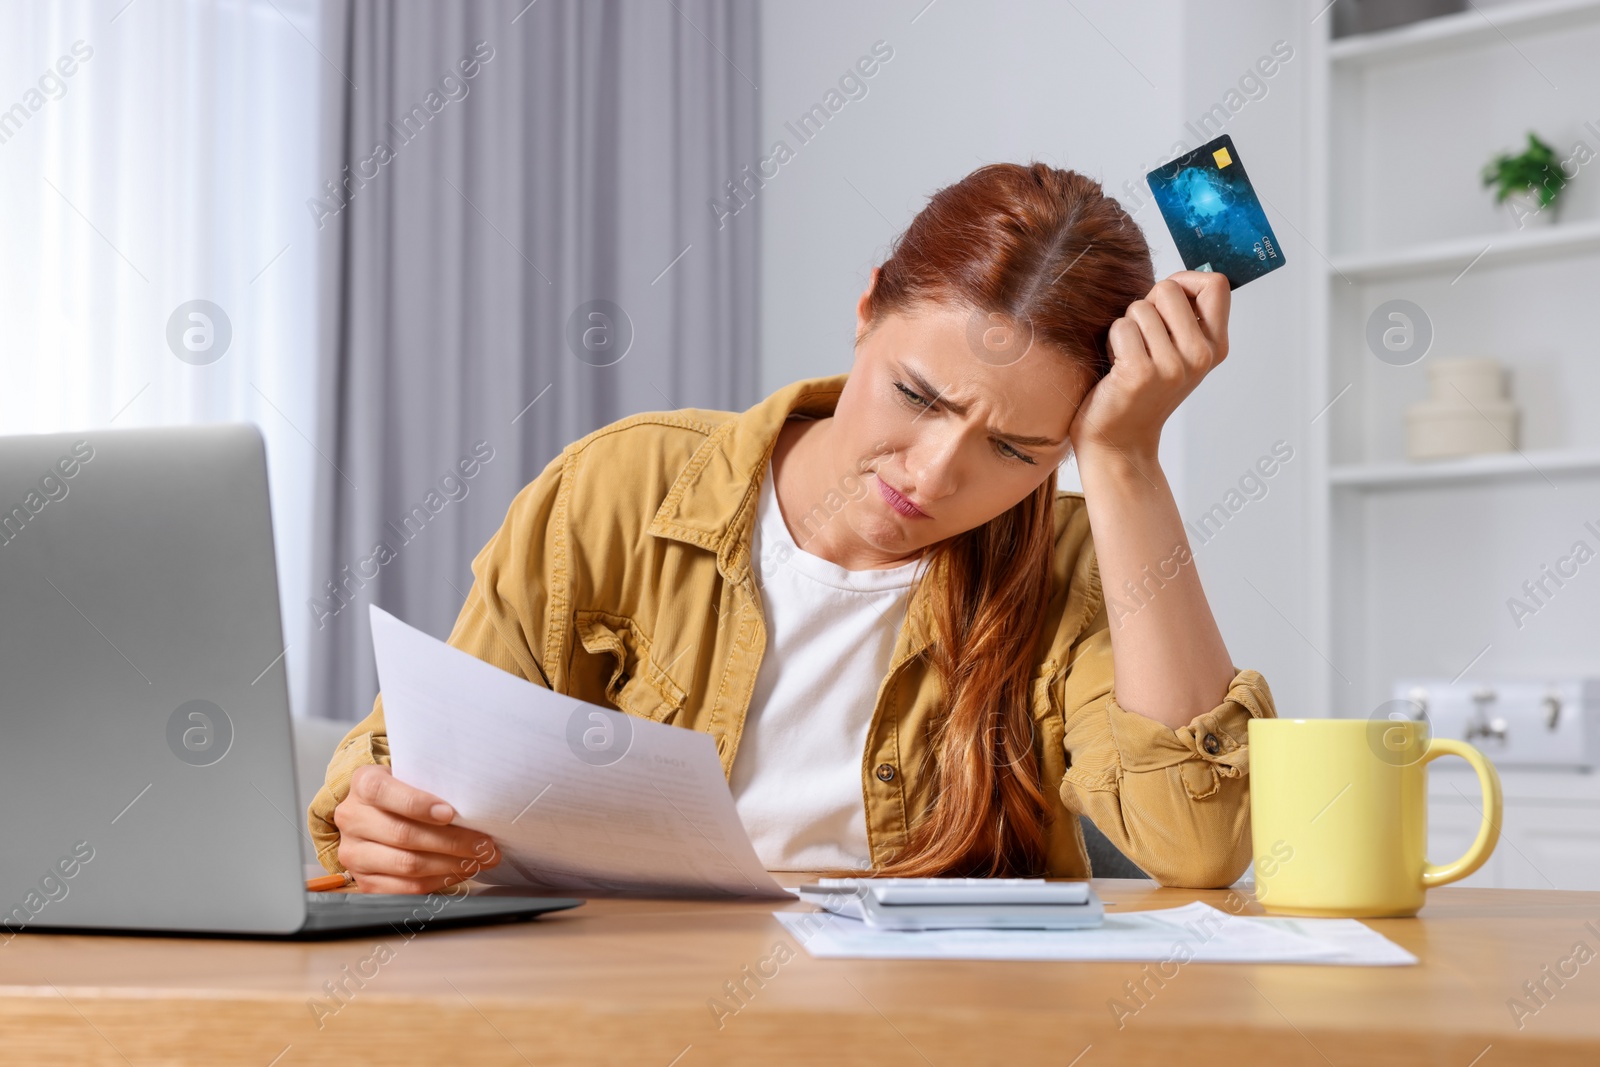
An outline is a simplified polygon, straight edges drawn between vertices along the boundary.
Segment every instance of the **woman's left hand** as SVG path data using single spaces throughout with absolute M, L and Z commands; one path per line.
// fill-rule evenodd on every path
M 1157 282 L 1148 295 L 1130 304 L 1125 315 L 1112 322 L 1107 340 L 1113 368 L 1088 391 L 1070 427 L 1069 436 L 1081 463 L 1084 455 L 1103 450 L 1156 460 L 1161 429 L 1170 415 L 1208 373 L 1226 357 L 1228 349 L 1227 327 L 1231 296 L 1228 280 L 1220 273 L 1183 270 Z

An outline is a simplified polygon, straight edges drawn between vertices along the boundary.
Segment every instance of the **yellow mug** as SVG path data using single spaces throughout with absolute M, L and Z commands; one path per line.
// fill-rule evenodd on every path
M 1479 750 L 1461 741 L 1430 737 L 1424 722 L 1381 719 L 1251 719 L 1248 725 L 1249 775 L 1256 897 L 1268 914 L 1332 917 L 1412 917 L 1422 908 L 1426 889 L 1462 879 L 1476 871 L 1492 855 L 1502 824 L 1502 789 L 1495 767 Z M 1475 768 L 1482 793 L 1482 822 L 1477 836 L 1463 857 L 1445 865 L 1427 863 L 1427 764 L 1443 755 L 1461 755 Z

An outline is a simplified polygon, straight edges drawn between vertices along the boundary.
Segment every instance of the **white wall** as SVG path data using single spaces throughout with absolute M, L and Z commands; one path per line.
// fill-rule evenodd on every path
M 1320 714 L 1310 663 L 1322 653 L 1311 647 L 1310 507 L 1316 491 L 1309 460 L 1316 407 L 1308 403 L 1311 370 L 1303 347 L 1306 281 L 1325 251 L 1311 247 L 1301 233 L 1311 234 L 1304 97 L 1312 60 L 1305 6 L 1276 0 L 1193 0 L 1185 5 L 1182 115 L 1192 123 L 1215 105 L 1244 101 L 1220 129 L 1232 137 L 1285 253 L 1286 266 L 1233 293 L 1229 358 L 1190 396 L 1183 443 L 1188 475 L 1179 503 L 1185 518 L 1193 521 L 1239 486 L 1239 479 L 1280 440 L 1294 453 L 1265 484 L 1266 494 L 1247 502 L 1210 541 L 1189 533 L 1211 604 L 1236 665 L 1260 669 L 1270 684 L 1280 716 Z M 1293 53 L 1253 95 L 1227 96 L 1279 40 Z M 1140 217 L 1153 243 L 1168 249 L 1172 243 L 1153 207 Z M 1369 709 L 1334 708 L 1330 713 L 1365 715 Z M 1204 142 L 1181 132 L 1191 145 Z
M 971 0 L 924 0 L 864 5 L 828 0 L 804 5 L 764 0 L 761 88 L 764 145 L 783 138 L 796 153 L 756 195 L 762 229 L 762 384 L 767 391 L 796 378 L 842 372 L 851 364 L 855 304 L 874 266 L 931 192 L 987 162 L 1040 160 L 1093 175 L 1132 212 L 1155 250 L 1158 278 L 1182 268 L 1142 177 L 1148 169 L 1201 142 L 1184 124 L 1220 101 L 1275 40 L 1286 39 L 1296 55 L 1226 122 L 1254 181 L 1284 215 L 1267 206 L 1290 265 L 1234 295 L 1230 356 L 1180 409 L 1162 438 L 1162 462 L 1186 520 L 1217 502 L 1276 440 L 1288 441 L 1297 456 L 1209 544 L 1190 534 L 1208 594 L 1236 665 L 1263 671 L 1283 714 L 1292 714 L 1308 700 L 1303 663 L 1312 652 L 1294 632 L 1306 627 L 1303 436 L 1312 412 L 1303 412 L 1296 264 L 1317 253 L 1302 246 L 1293 228 L 1301 213 L 1300 79 L 1304 76 L 1303 26 L 1291 6 L 1262 0 L 1208 3 L 1200 16 L 1179 0 L 1119 4 L 1108 0 L 1014 0 L 999 8 Z M 784 126 L 818 102 L 879 39 L 894 50 L 857 99 L 846 102 L 813 140 L 803 144 Z M 1077 487 L 1070 469 L 1061 484 Z

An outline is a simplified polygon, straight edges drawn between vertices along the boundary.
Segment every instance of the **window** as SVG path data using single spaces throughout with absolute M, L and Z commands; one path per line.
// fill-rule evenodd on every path
M 8 5 L 0 52 L 0 434 L 223 421 L 254 421 L 266 437 L 282 603 L 299 605 L 310 587 L 309 552 L 315 465 L 315 281 L 318 237 L 305 203 L 317 190 L 318 92 L 323 77 L 340 77 L 317 52 L 317 0 L 230 0 L 216 3 L 113 0 L 109 3 Z M 307 612 L 290 610 L 284 616 L 293 706 L 304 708 L 304 665 L 294 651 L 306 645 Z

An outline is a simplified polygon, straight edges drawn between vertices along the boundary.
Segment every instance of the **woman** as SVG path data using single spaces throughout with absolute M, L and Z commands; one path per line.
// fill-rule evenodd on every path
M 1184 271 L 1158 283 L 1139 227 L 1088 177 L 1036 163 L 986 165 L 930 198 L 860 297 L 852 371 L 788 384 L 743 413 L 690 409 L 625 417 L 570 445 L 513 501 L 504 524 L 474 561 L 475 580 L 449 642 L 515 674 L 583 700 L 712 734 L 757 854 L 770 869 L 882 875 L 1089 876 L 1079 813 L 1161 884 L 1202 887 L 1231 885 L 1249 864 L 1247 720 L 1276 714 L 1263 677 L 1233 667 L 1202 590 L 1156 449 L 1165 419 L 1226 354 L 1230 287 L 1220 274 Z M 392 777 L 380 698 L 337 750 L 308 818 L 323 864 L 371 892 L 432 892 L 499 860 L 491 840 L 454 824 L 451 806 Z M 1055 470 L 1075 454 L 1085 491 L 1057 492 Z

